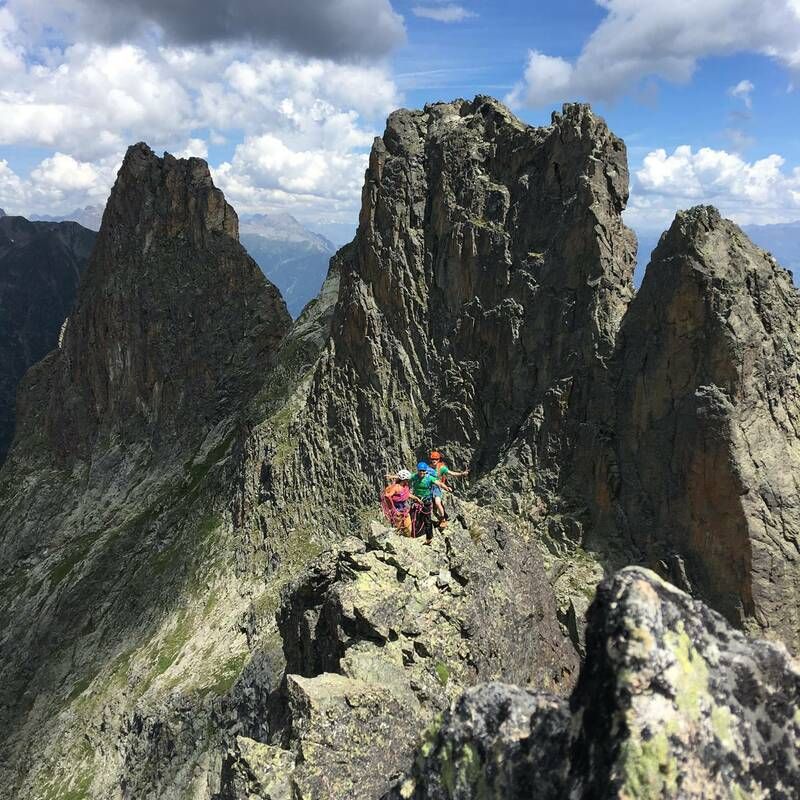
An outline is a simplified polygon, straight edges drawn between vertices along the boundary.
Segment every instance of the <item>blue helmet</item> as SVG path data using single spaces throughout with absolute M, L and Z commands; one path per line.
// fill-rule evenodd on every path
M 420 471 L 427 471 L 429 468 L 428 464 L 424 462 L 419 462 L 417 465 L 417 470 Z

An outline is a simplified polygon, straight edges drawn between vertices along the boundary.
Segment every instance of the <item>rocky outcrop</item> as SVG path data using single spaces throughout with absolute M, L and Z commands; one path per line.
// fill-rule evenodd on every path
M 496 100 L 480 98 L 392 113 L 383 137 L 375 141 L 366 175 L 358 234 L 339 260 L 341 287 L 329 345 L 315 369 L 302 414 L 288 427 L 299 443 L 289 458 L 268 459 L 274 494 L 293 506 L 348 486 L 351 507 L 371 503 L 384 475 L 434 445 L 444 447 L 458 465 L 469 465 L 478 479 L 503 466 L 475 489 L 475 495 L 495 500 L 533 489 L 556 500 L 573 471 L 570 466 L 586 418 L 593 373 L 613 351 L 617 325 L 632 292 L 635 240 L 620 218 L 628 195 L 625 146 L 587 106 L 569 104 L 546 128 L 527 127 Z
M 605 529 L 623 534 L 631 546 L 631 558 L 657 567 L 675 583 L 703 598 L 737 625 L 753 627 L 796 648 L 800 643 L 800 494 L 796 477 L 800 470 L 800 298 L 789 274 L 713 208 L 699 207 L 680 214 L 657 246 L 643 283 L 623 322 L 616 366 L 618 386 L 614 399 L 616 442 L 612 492 L 618 497 Z
M 74 223 L 59 223 L 31 222 L 21 217 L 11 217 L 0 214 L 0 338 L 0 465 L 4 459 L 14 434 L 16 390 L 22 377 L 29 368 L 57 346 L 61 328 L 73 305 L 81 275 L 85 268 L 95 237 L 94 233 Z
M 628 568 L 601 585 L 589 616 L 586 661 L 570 701 L 494 683 L 467 691 L 441 725 L 429 733 L 413 772 L 399 781 L 389 797 L 407 800 L 446 800 L 536 798 L 681 798 L 794 797 L 800 789 L 800 719 L 796 710 L 800 697 L 800 669 L 781 646 L 750 640 L 730 627 L 719 615 L 642 568 Z
M 516 532 L 486 517 L 466 530 L 459 525 L 430 547 L 375 524 L 365 539 L 349 538 L 315 562 L 306 574 L 286 591 L 277 616 L 286 662 L 285 687 L 273 696 L 270 747 L 281 745 L 283 752 L 258 748 L 260 763 L 269 754 L 270 769 L 259 781 L 276 785 L 281 780 L 304 798 L 376 798 L 388 789 L 391 777 L 410 767 L 419 735 L 465 688 L 483 680 L 517 681 L 540 689 L 563 690 L 572 685 L 577 665 L 575 654 L 556 622 L 554 599 L 538 557 Z M 226 797 L 243 798 L 244 775 L 256 773 L 252 754 L 240 753 L 231 761 Z

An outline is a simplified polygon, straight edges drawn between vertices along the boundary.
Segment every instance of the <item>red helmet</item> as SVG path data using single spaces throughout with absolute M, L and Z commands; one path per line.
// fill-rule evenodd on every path
M 433 461 L 438 461 L 442 460 L 441 454 L 437 451 L 432 451 L 430 454 L 430 460 Z

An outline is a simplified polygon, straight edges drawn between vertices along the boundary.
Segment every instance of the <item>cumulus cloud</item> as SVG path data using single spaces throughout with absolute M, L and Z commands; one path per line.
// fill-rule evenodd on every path
M 66 50 L 62 59 L 53 65 L 33 64 L 0 90 L 0 145 L 23 144 L 54 147 L 84 158 L 100 157 L 124 148 L 126 138 L 146 138 L 161 141 L 171 139 L 175 131 L 183 131 L 193 124 L 193 105 L 189 90 L 169 75 L 141 48 L 128 45 L 111 48 L 96 46 L 76 45 Z
M 77 207 L 94 204 L 104 204 L 114 180 L 121 160 L 121 154 L 90 163 L 81 161 L 61 152 L 57 152 L 43 160 L 32 170 L 29 177 L 25 179 L 16 174 L 5 160 L 0 160 L 0 206 L 10 213 L 28 214 L 32 212 L 47 213 L 67 212 Z
M 89 40 L 52 48 L 50 39 L 31 43 L 27 31 L 7 9 L 28 0 L 15 0 L 0 9 L 0 72 L 10 79 L 0 83 L 0 147 L 9 147 L 0 177 L 0 202 L 21 213 L 57 214 L 105 200 L 122 155 L 129 143 L 144 139 L 155 151 L 208 158 L 210 145 L 228 148 L 228 160 L 216 169 L 232 202 L 258 210 L 261 202 L 307 209 L 310 218 L 318 207 L 330 218 L 346 207 L 351 218 L 355 216 L 368 147 L 383 125 L 386 114 L 401 102 L 387 63 L 348 62 L 291 54 L 271 47 L 236 44 L 189 46 L 168 43 L 161 39 L 109 45 Z M 50 151 L 35 169 L 15 170 L 14 149 L 36 146 Z
M 364 173 L 368 160 L 367 153 L 319 147 L 300 149 L 291 146 L 273 133 L 246 138 L 235 150 L 233 158 L 211 170 L 215 181 L 241 212 L 258 212 L 282 210 L 303 216 L 312 212 L 333 220 L 350 221 L 357 215 Z
M 412 11 L 415 16 L 426 18 L 445 23 L 451 23 L 460 22 L 466 19 L 477 16 L 477 14 L 457 4 L 448 4 L 436 6 L 413 6 Z
M 785 169 L 785 159 L 776 153 L 750 163 L 735 153 L 705 147 L 695 151 L 689 145 L 681 145 L 669 155 L 663 148 L 652 151 L 644 158 L 641 168 L 636 171 L 632 195 L 626 218 L 630 224 L 643 229 L 665 229 L 676 210 L 703 203 L 715 204 L 723 214 L 742 224 L 794 221 L 800 217 L 800 167 Z
M 203 139 L 197 138 L 190 138 L 184 146 L 172 154 L 177 158 L 187 158 L 194 157 L 204 159 L 208 159 L 208 148 L 206 143 Z
M 524 76 L 507 98 L 514 105 L 540 106 L 571 99 L 611 101 L 649 77 L 656 76 L 675 83 L 687 82 L 691 77 L 699 59 L 709 56 L 745 52 L 760 53 L 776 59 L 791 69 L 800 69 L 800 2 L 796 0 L 716 0 L 710 3 L 698 3 L 693 0 L 673 0 L 667 4 L 642 0 L 595 0 L 608 14 L 589 38 L 576 60 L 572 61 L 535 51 L 530 51 Z
M 740 81 L 728 90 L 730 95 L 735 98 L 741 99 L 746 108 L 750 109 L 752 106 L 752 94 L 755 88 L 754 84 L 749 80 L 745 79 Z
M 298 0 L 192 0 L 62 0 L 58 3 L 42 3 L 38 0 L 9 0 L 10 7 L 31 26 L 53 27 L 84 40 L 88 39 L 109 44 L 127 42 L 156 33 L 168 43 L 180 45 L 206 45 L 216 43 L 249 42 L 276 47 L 310 56 L 349 60 L 360 57 L 372 58 L 383 56 L 406 39 L 403 18 L 393 10 L 390 0 Z

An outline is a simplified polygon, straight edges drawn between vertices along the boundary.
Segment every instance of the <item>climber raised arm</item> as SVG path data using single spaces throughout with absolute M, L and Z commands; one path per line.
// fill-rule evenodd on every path
M 435 450 L 430 453 L 431 469 L 432 474 L 437 478 L 437 485 L 438 489 L 434 489 L 432 493 L 434 508 L 437 518 L 437 524 L 440 529 L 446 528 L 448 524 L 448 516 L 442 498 L 442 490 L 452 492 L 452 488 L 447 485 L 447 476 L 462 477 L 468 475 L 468 470 L 461 472 L 456 472 L 452 470 L 446 465 L 441 453 Z

